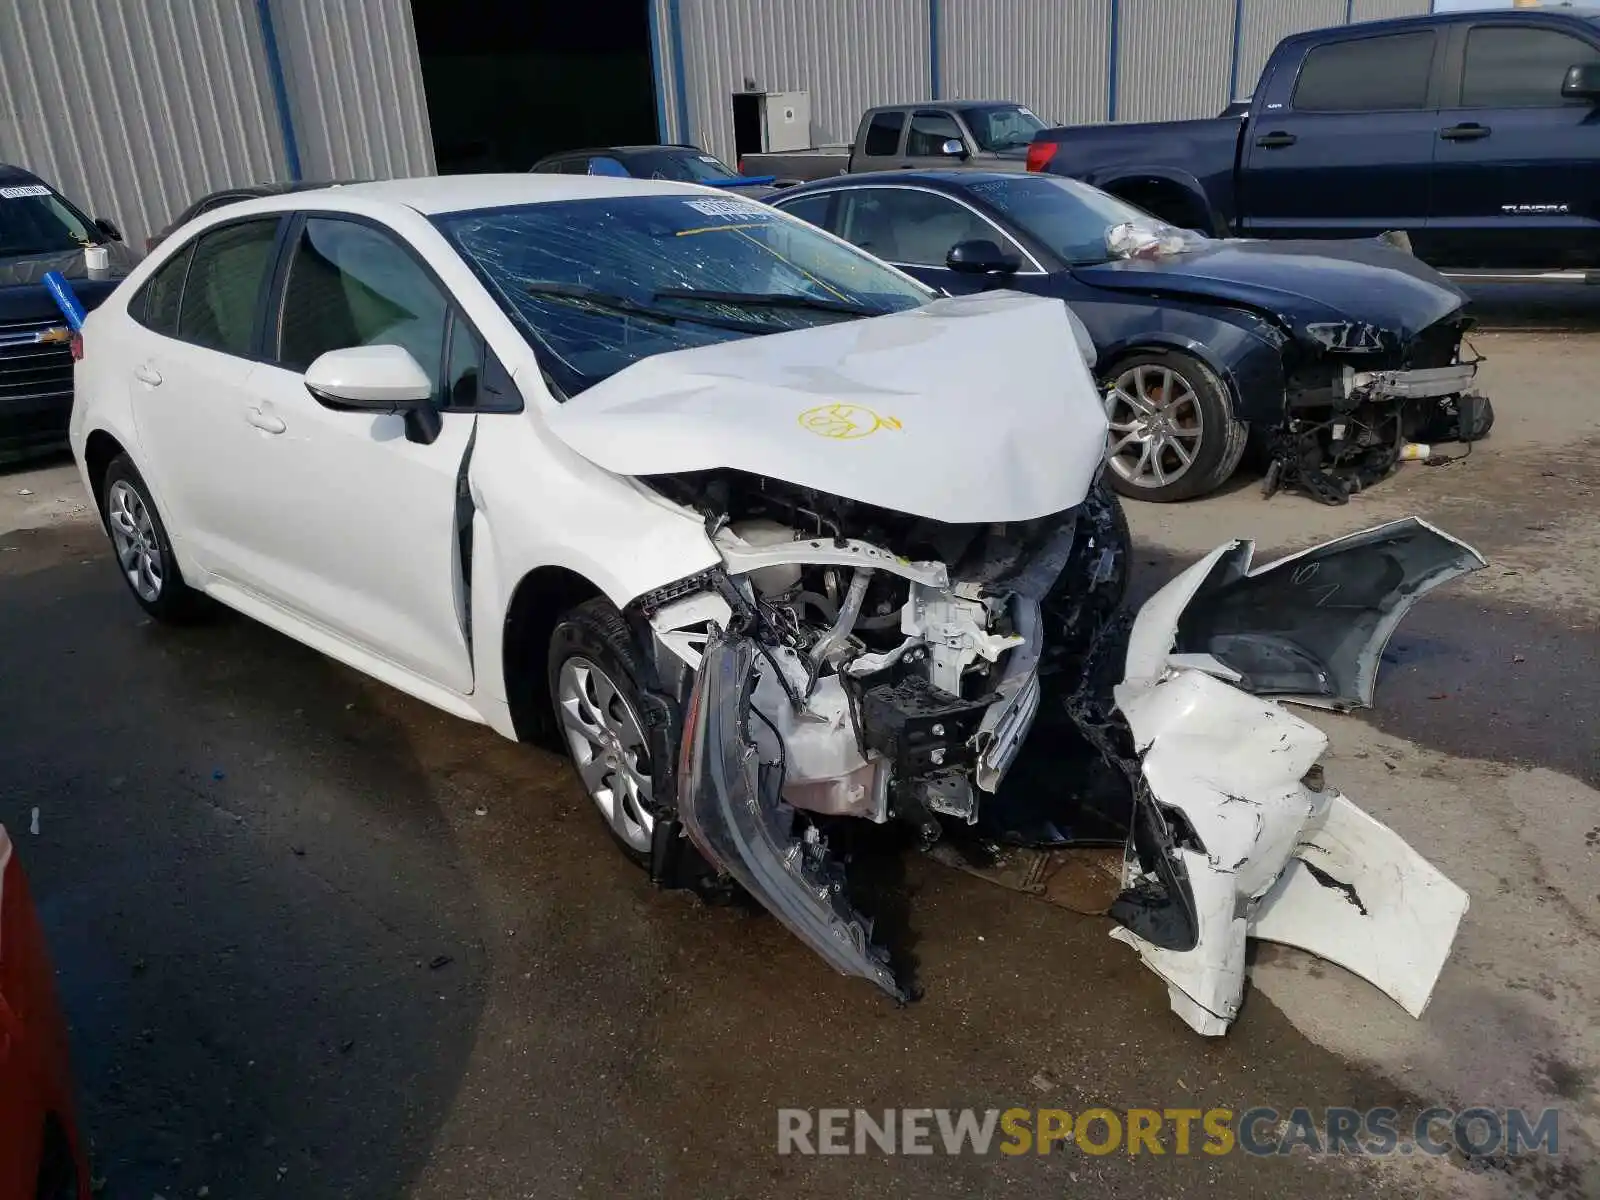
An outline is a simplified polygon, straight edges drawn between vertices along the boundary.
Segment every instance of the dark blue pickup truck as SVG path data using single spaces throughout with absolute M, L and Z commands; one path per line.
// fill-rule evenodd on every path
M 1205 120 L 1058 128 L 1039 132 L 1030 146 L 1027 168 L 1085 180 L 1175 224 L 1212 234 L 1270 238 L 1359 237 L 1404 230 L 1420 259 L 1448 271 L 1586 277 L 1600 272 L 1600 9 L 1459 11 L 1298 33 L 1277 45 L 1244 112 Z

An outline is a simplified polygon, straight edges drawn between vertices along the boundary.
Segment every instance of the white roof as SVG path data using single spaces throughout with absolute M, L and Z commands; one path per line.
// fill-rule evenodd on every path
M 429 215 L 457 211 L 559 201 L 681 193 L 721 193 L 715 189 L 684 183 L 602 176 L 518 173 L 447 175 L 362 183 L 286 195 L 283 207 L 290 207 L 310 196 L 350 197 L 405 206 Z

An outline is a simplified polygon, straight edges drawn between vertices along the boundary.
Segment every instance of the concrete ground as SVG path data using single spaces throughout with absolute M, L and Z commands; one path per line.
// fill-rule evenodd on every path
M 1581 333 L 1533 329 L 1479 337 L 1500 424 L 1464 461 L 1405 470 L 1343 509 L 1284 496 L 1264 503 L 1250 480 L 1201 504 L 1132 507 L 1144 591 L 1226 535 L 1256 536 L 1262 557 L 1413 511 L 1478 545 L 1492 565 L 1422 602 L 1391 644 L 1372 715 L 1315 718 L 1333 737 L 1328 776 L 1467 889 L 1473 902 L 1429 1010 L 1416 1022 L 1367 985 L 1298 952 L 1261 948 L 1245 1010 L 1226 1039 L 1200 1040 L 1168 1012 L 1164 989 L 1096 919 L 1074 915 L 912 858 L 902 886 L 926 998 L 898 1010 L 863 984 L 837 978 L 772 920 L 655 891 L 615 852 L 562 763 L 441 715 L 240 618 L 181 632 L 151 625 L 124 592 L 69 465 L 0 474 L 0 818 L 16 835 L 47 924 L 74 1033 L 83 1120 L 106 1198 L 581 1196 L 1183 1196 L 1600 1195 L 1593 1150 L 1600 1137 L 1600 750 L 1600 458 L 1600 345 Z M 1423 1105 L 1561 1108 L 1561 1157 L 1464 1166 L 1453 1160 L 1056 1153 L 1046 1157 L 783 1157 L 774 1153 L 778 1107 L 1229 1107 Z

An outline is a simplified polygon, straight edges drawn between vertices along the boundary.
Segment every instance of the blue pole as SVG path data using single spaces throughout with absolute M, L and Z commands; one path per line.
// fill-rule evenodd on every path
M 929 59 L 931 94 L 931 99 L 937 101 L 942 97 L 942 84 L 940 54 L 940 35 L 941 7 L 940 0 L 928 0 L 929 27 Z
M 669 35 L 671 40 L 677 113 L 679 129 L 679 141 L 686 144 L 693 144 L 692 124 L 687 91 L 680 5 L 680 0 L 668 0 Z
M 1228 98 L 1229 104 L 1238 98 L 1239 80 L 1239 65 L 1242 41 L 1242 31 L 1244 16 L 1244 0 L 1235 0 L 1233 40 L 1231 56 Z
M 1107 116 L 1110 121 L 1117 120 L 1118 66 L 1120 31 L 1120 11 L 1119 0 L 1110 0 L 1109 13 L 1109 48 Z
M 648 10 L 652 76 L 656 107 L 658 141 L 668 143 L 670 136 L 668 122 L 667 99 L 660 44 L 660 26 L 659 5 L 662 0 L 647 0 Z
M 1353 18 L 1354 0 L 1346 0 L 1345 24 L 1353 23 Z
M 286 82 L 272 18 L 270 0 L 257 0 L 257 13 L 263 41 L 270 83 L 272 89 L 283 141 L 286 161 L 291 180 L 299 182 L 303 177 Z

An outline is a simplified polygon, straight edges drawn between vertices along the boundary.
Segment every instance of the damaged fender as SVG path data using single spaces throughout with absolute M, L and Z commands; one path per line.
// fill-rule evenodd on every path
M 706 859 L 728 873 L 794 934 L 843 974 L 866 978 L 900 1001 L 909 998 L 889 966 L 887 953 L 871 942 L 871 922 L 849 905 L 843 868 L 830 858 L 828 848 L 815 825 L 797 826 L 795 811 L 782 801 L 783 751 L 776 735 L 760 739 L 751 724 L 752 695 L 758 680 L 758 653 L 753 639 L 714 631 L 706 642 L 687 711 L 679 772 L 679 816 L 686 832 Z
M 1135 624 L 1116 701 L 1132 732 L 1141 770 L 1124 868 L 1124 891 L 1112 908 L 1116 931 L 1167 984 L 1173 1010 L 1202 1035 L 1225 1034 L 1243 998 L 1246 939 L 1255 937 L 1296 946 L 1352 970 L 1420 1017 L 1469 903 L 1466 894 L 1396 835 L 1325 783 L 1319 763 L 1327 736 L 1268 697 L 1340 709 L 1370 704 L 1384 643 L 1417 598 L 1451 578 L 1486 564 L 1477 552 L 1419 520 L 1409 519 L 1357 533 L 1250 571 L 1251 543 L 1230 542 L 1178 577 L 1143 607 Z

